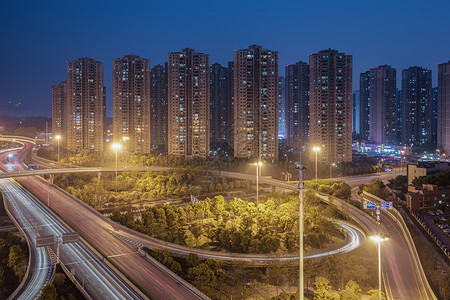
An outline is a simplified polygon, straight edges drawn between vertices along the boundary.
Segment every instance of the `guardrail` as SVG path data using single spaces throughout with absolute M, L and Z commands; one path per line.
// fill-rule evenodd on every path
M 64 263 L 60 261 L 60 265 L 62 269 L 69 278 L 77 288 L 83 295 L 86 299 L 91 300 L 93 300 L 93 298 L 91 298 L 84 288 L 84 286 L 79 283 L 75 276 L 69 270 L 64 264 Z

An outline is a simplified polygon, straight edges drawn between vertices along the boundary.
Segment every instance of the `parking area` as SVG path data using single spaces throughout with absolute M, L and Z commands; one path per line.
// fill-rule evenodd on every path
M 441 211 L 432 211 L 420 214 L 416 213 L 415 216 L 418 221 L 423 227 L 427 231 L 437 244 L 447 256 L 450 260 L 450 226 L 447 221 L 450 215 L 446 214 L 446 215 Z

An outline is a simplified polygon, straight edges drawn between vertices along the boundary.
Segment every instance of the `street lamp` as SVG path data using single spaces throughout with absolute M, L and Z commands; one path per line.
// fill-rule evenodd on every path
M 313 150 L 315 153 L 315 180 L 317 184 L 318 180 L 318 179 L 317 171 L 318 173 L 317 166 L 317 162 L 318 152 L 320 151 L 320 147 L 316 146 L 315 147 L 314 145 Z
M 112 147 L 115 151 L 115 163 L 116 167 L 115 174 L 115 191 L 117 194 L 117 186 L 118 168 L 118 151 L 121 147 L 122 146 L 118 143 L 114 143 L 113 145 L 112 143 Z
M 330 179 L 332 179 L 332 167 L 335 167 L 337 165 L 334 163 L 333 162 L 330 166 Z
M 257 216 L 258 218 L 259 210 L 259 175 L 259 168 L 264 164 L 260 161 L 252 164 L 250 165 L 256 166 L 256 200 Z M 256 219 L 257 220 L 257 224 L 258 224 L 258 220 Z
M 56 135 L 55 138 L 57 141 L 57 143 L 58 147 L 57 145 L 58 151 L 57 161 L 59 164 L 60 160 L 60 141 L 61 137 L 60 135 Z
M 373 241 L 377 243 L 378 249 L 378 265 L 379 272 L 378 276 L 379 284 L 379 300 L 383 299 L 382 298 L 381 293 L 382 293 L 381 282 L 381 243 L 388 240 L 389 238 L 385 236 L 377 235 L 373 235 L 375 236 L 370 236 L 370 237 Z

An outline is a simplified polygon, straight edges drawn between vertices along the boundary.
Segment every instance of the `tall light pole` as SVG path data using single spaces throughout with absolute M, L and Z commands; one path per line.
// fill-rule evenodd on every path
M 332 179 L 332 167 L 335 167 L 337 165 L 334 163 L 333 162 L 330 166 L 330 179 Z
M 388 240 L 389 238 L 385 236 L 377 235 L 373 236 L 370 236 L 371 239 L 377 243 L 378 249 L 378 269 L 379 293 L 379 300 L 383 299 L 382 298 L 382 294 L 381 271 L 381 243 Z
M 122 146 L 118 143 L 114 143 L 113 145 L 112 143 L 112 147 L 115 151 L 115 164 L 116 168 L 115 173 L 115 191 L 117 194 L 117 186 L 118 168 L 118 151 L 121 147 Z
M 315 153 L 315 180 L 317 184 L 318 181 L 318 152 L 320 151 L 320 147 L 316 146 L 315 147 L 314 145 L 313 150 Z
M 55 138 L 57 141 L 57 146 L 58 152 L 57 161 L 59 164 L 60 160 L 60 141 L 61 137 L 60 135 L 56 135 Z
M 304 267 L 303 262 L 304 264 L 303 241 L 304 224 L 303 217 L 303 209 L 304 211 L 303 204 L 303 170 L 305 169 L 301 163 L 296 163 L 296 167 L 299 171 L 299 182 L 298 186 L 299 192 L 299 290 L 300 300 L 304 299 L 304 277 L 303 273 Z
M 264 164 L 260 161 L 258 162 L 254 162 L 256 163 L 250 164 L 256 166 L 256 200 L 257 216 L 258 218 L 259 212 L 259 167 L 260 167 Z M 257 226 L 258 224 L 258 219 L 257 221 Z

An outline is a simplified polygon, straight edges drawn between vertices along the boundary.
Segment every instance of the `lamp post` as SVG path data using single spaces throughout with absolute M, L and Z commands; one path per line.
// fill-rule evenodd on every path
M 59 164 L 60 160 L 60 141 L 61 137 L 60 135 L 56 135 L 55 138 L 57 141 L 57 146 L 58 152 L 57 161 Z
M 303 241 L 304 223 L 303 216 L 304 212 L 303 201 L 303 170 L 305 169 L 301 163 L 296 163 L 296 167 L 299 171 L 299 181 L 298 185 L 299 193 L 299 292 L 300 300 L 304 300 L 304 278 L 303 274 L 304 264 Z
M 259 210 L 259 167 L 261 167 L 263 163 L 260 161 L 252 164 L 250 164 L 256 166 L 256 200 L 257 216 L 258 218 Z M 256 218 L 257 223 L 258 225 L 258 221 Z
M 332 179 L 332 167 L 335 167 L 337 165 L 334 163 L 333 162 L 330 166 L 330 179 Z
M 112 143 L 112 147 L 115 151 L 115 164 L 116 168 L 115 173 L 115 191 L 117 194 L 117 186 L 118 168 L 118 151 L 121 147 L 122 146 L 118 143 L 114 143 L 113 145 Z
M 314 145 L 313 150 L 315 153 L 315 180 L 317 184 L 318 180 L 318 172 L 317 174 L 318 170 L 317 168 L 318 162 L 317 163 L 318 154 L 319 150 L 320 152 L 320 147 L 316 146 L 315 147 Z
M 382 298 L 381 275 L 381 243 L 388 240 L 389 238 L 385 236 L 377 235 L 373 235 L 375 236 L 370 236 L 370 237 L 373 241 L 377 243 L 378 251 L 378 268 L 379 292 L 379 300 L 383 299 Z

